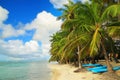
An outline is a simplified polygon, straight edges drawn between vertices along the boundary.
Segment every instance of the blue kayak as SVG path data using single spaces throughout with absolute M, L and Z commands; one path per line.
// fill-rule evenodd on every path
M 90 70 L 94 73 L 100 73 L 107 72 L 107 66 L 106 68 L 96 69 Z M 113 71 L 114 70 L 117 71 L 115 70 L 120 70 L 120 66 L 115 66 L 117 67 L 113 67 Z
M 103 68 L 102 69 L 98 69 L 90 70 L 94 73 L 100 73 L 107 72 L 107 68 Z
M 113 71 L 114 70 L 117 71 L 115 70 L 120 70 L 120 66 L 115 66 L 117 67 L 113 67 Z
M 85 67 L 94 66 L 92 67 L 103 66 L 101 64 L 84 64 L 81 66 Z
M 107 66 L 101 66 L 97 67 L 89 68 L 86 70 L 91 71 L 92 70 L 103 69 L 107 68 Z

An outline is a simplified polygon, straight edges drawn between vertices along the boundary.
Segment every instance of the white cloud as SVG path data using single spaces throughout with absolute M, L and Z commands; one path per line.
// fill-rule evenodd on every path
M 52 15 L 52 14 L 45 11 L 44 11 L 40 13 L 39 13 L 35 19 L 30 23 L 26 25 L 25 29 L 27 30 L 36 29 L 36 31 L 33 37 L 33 40 L 39 41 L 43 42 L 42 43 L 41 47 L 42 45 L 42 50 L 43 54 L 47 56 L 49 52 L 50 48 L 50 44 L 49 39 L 50 41 L 50 36 L 54 33 L 59 30 L 62 23 L 62 21 L 57 21 L 56 19 L 58 18 Z
M 12 36 L 16 37 L 20 35 L 21 35 L 25 34 L 25 30 L 21 29 L 15 30 L 17 29 L 14 29 L 12 25 L 8 24 L 6 25 L 2 24 L 1 31 L 2 29 L 1 35 L 2 33 L 1 37 L 3 38 L 14 37 Z
M 13 36 L 17 37 L 17 36 L 25 34 L 25 30 L 21 29 L 16 30 L 11 24 L 4 24 L 3 22 L 8 18 L 8 14 L 9 12 L 7 10 L 0 6 L 0 31 L 1 29 L 0 35 L 1 33 L 0 38 L 2 38 L 13 37 Z
M 42 51 L 45 56 L 49 56 L 50 44 L 48 42 L 47 44 L 43 44 L 41 47 Z
M 28 42 L 24 43 L 22 42 L 24 41 L 18 40 L 10 40 L 7 42 L 6 42 L 2 40 L 0 40 L 0 45 L 1 43 L 0 47 L 0 51 L 2 51 L 1 54 L 8 55 L 14 58 L 28 58 L 39 57 L 39 58 L 45 54 L 42 54 L 41 49 L 41 47 L 37 41 L 32 40 Z
M 8 14 L 9 12 L 5 9 L 0 6 L 0 23 L 4 21 L 8 18 Z
M 44 11 L 40 13 L 39 13 L 36 18 L 37 19 L 34 19 L 31 23 L 26 25 L 25 29 L 27 30 L 36 29 L 36 31 L 33 37 L 33 40 L 41 41 L 43 43 L 48 43 L 50 39 L 50 36 L 54 33 L 60 29 L 60 25 L 62 24 L 62 21 L 57 21 L 56 18 L 58 18 L 52 15 L 52 14 L 45 11 Z
M 50 44 L 49 39 L 50 41 L 50 36 L 54 33 L 60 29 L 60 25 L 62 24 L 62 21 L 57 21 L 56 19 L 57 17 L 48 12 L 44 11 L 41 12 L 37 14 L 36 18 L 31 22 L 26 24 L 18 24 L 19 27 L 20 28 L 16 29 L 10 24 L 4 24 L 3 21 L 5 21 L 7 19 L 8 15 L 9 12 L 5 9 L 1 7 L 0 7 L 3 14 L 1 14 L 1 16 L 0 16 L 1 20 L 0 21 L 1 21 L 0 26 L 0 35 L 1 33 L 0 38 L 1 38 L 0 41 L 0 52 L 1 50 L 0 54 L 4 54 L 10 56 L 11 58 L 9 59 L 13 59 L 20 60 L 20 58 L 23 59 L 38 58 L 36 57 L 42 58 L 49 55 Z M 20 40 L 10 40 L 7 42 L 1 39 L 12 37 L 18 37 L 18 36 L 27 34 L 26 30 L 31 30 L 35 29 L 35 34 L 34 32 L 32 40 L 29 41 L 24 43 L 24 41 Z M 39 40 L 42 44 L 41 46 L 38 42 Z M 3 16 L 5 17 L 1 17 L 2 16 Z
M 62 8 L 64 4 L 68 4 L 68 0 L 51 0 L 49 1 L 53 4 L 54 8 Z

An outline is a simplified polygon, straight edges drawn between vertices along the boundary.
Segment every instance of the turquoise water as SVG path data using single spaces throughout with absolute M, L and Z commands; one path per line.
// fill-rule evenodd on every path
M 48 63 L 46 62 L 39 61 L 41 62 L 0 62 L 0 80 L 50 80 L 50 69 L 48 67 Z

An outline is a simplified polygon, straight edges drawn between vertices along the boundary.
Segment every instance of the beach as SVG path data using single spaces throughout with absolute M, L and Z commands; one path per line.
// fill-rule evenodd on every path
M 91 72 L 88 71 L 75 73 L 74 71 L 78 69 L 77 67 L 72 66 L 68 64 L 59 64 L 55 63 L 57 64 L 49 64 L 49 67 L 52 71 L 52 79 L 50 80 L 104 80 L 101 75 L 102 74 L 95 74 Z M 119 72 L 120 72 L 120 71 L 116 71 Z M 119 65 L 118 63 L 117 65 Z
M 73 71 L 77 69 L 78 68 L 73 66 L 67 65 L 63 65 L 55 64 L 51 64 L 49 65 L 52 71 L 52 79 L 50 80 L 101 80 L 97 78 L 99 77 L 99 74 L 94 74 L 90 72 L 86 72 L 88 71 L 84 72 L 80 72 L 76 73 Z

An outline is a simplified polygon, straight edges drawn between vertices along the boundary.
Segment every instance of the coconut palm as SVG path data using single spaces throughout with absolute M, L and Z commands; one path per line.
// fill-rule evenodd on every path
M 67 36 L 64 36 L 63 39 L 65 41 L 63 45 L 62 46 L 61 45 L 59 51 L 57 48 L 57 53 L 60 57 L 60 59 L 61 61 L 68 60 L 69 56 L 70 55 L 75 53 L 77 48 L 78 50 L 79 58 L 81 58 L 81 56 L 86 55 L 87 52 L 89 52 L 90 56 L 92 56 L 96 55 L 101 48 L 102 47 L 103 54 L 104 54 L 108 70 L 108 72 L 113 72 L 112 67 L 108 59 L 106 49 L 106 42 L 114 42 L 113 41 L 108 34 L 108 33 L 111 33 L 107 31 L 109 24 L 112 24 L 112 19 L 117 16 L 120 12 L 120 5 L 113 5 L 106 7 L 108 8 L 103 9 L 97 2 L 93 1 L 90 3 L 84 3 L 86 4 L 79 3 L 79 2 L 71 6 L 70 12 L 71 14 L 68 13 L 69 16 L 67 16 L 63 23 L 61 31 L 65 31 L 68 32 Z M 59 43 L 60 42 L 63 40 L 61 39 L 59 40 L 62 40 L 57 42 Z M 110 46 L 115 46 L 111 43 Z M 70 11 L 67 8 L 68 12 Z M 111 48 L 112 51 L 112 47 Z
M 77 10 L 77 13 L 76 14 L 80 16 L 78 16 L 73 19 L 72 19 L 74 23 L 73 22 L 72 28 L 73 26 L 76 27 L 77 24 L 77 29 L 79 27 L 86 29 L 86 31 L 90 29 L 92 29 L 92 31 L 90 30 L 92 32 L 88 32 L 90 33 L 86 35 L 90 35 L 92 36 L 91 41 L 92 42 L 87 41 L 90 42 L 85 44 L 89 44 L 90 47 L 89 48 L 90 49 L 86 51 L 90 51 L 90 55 L 92 56 L 96 55 L 96 52 L 97 54 L 101 46 L 105 57 L 107 66 L 108 66 L 108 70 L 109 72 L 113 72 L 112 67 L 109 62 L 107 55 L 105 42 L 109 41 L 112 42 L 112 38 L 111 40 L 110 37 L 106 32 L 106 28 L 105 28 L 109 23 L 107 22 L 113 23 L 111 22 L 111 18 L 112 18 L 116 16 L 120 13 L 120 5 L 114 5 L 110 6 L 102 12 L 100 11 L 103 11 L 101 6 L 97 3 L 96 2 L 92 2 L 91 4 L 86 3 L 86 4 L 77 3 L 79 4 L 79 8 L 75 10 Z M 87 48 L 83 47 L 80 49 L 83 50 L 83 48 L 86 49 L 89 49 Z M 69 21 L 67 23 L 71 21 L 69 19 Z M 78 40 L 76 38 L 76 40 L 74 42 Z M 74 25 L 75 23 L 76 25 Z M 80 36 L 79 34 L 78 36 Z M 85 34 L 85 31 L 84 32 Z
M 83 15 L 87 17 L 87 20 L 86 22 L 86 19 L 82 19 L 85 21 L 85 24 L 89 24 L 90 28 L 92 25 L 93 29 L 93 33 L 92 31 L 91 33 L 93 36 L 91 40 L 90 46 L 89 50 L 90 48 L 90 55 L 93 55 L 97 53 L 100 48 L 100 46 L 101 46 L 105 57 L 108 68 L 109 73 L 110 72 L 113 72 L 112 68 L 110 64 L 106 53 L 107 53 L 106 51 L 106 47 L 105 42 L 108 40 L 113 40 L 108 38 L 111 36 L 108 36 L 107 32 L 106 34 L 106 29 L 105 27 L 110 23 L 105 24 L 106 21 L 107 22 L 113 23 L 109 21 L 111 21 L 111 16 L 112 18 L 117 16 L 120 12 L 120 5 L 112 5 L 108 7 L 103 11 L 105 12 L 101 12 L 101 9 L 98 3 L 92 2 L 91 4 L 83 5 L 81 6 L 84 6 L 83 10 L 81 10 L 86 12 L 88 13 Z M 87 22 L 88 20 L 91 22 Z M 104 23 L 105 25 L 103 26 Z M 91 23 L 92 22 L 94 23 Z
M 61 29 L 62 27 L 62 31 L 59 32 L 63 33 L 63 32 L 70 33 L 73 29 L 73 27 L 64 26 L 64 23 L 65 25 L 68 21 L 69 20 L 74 19 L 74 9 L 75 7 L 73 2 L 69 0 L 69 4 L 64 5 L 64 8 L 59 9 L 63 11 L 63 15 L 57 18 L 60 19 L 61 19 L 65 22 L 63 23 Z M 60 58 L 60 62 L 64 62 L 64 59 L 67 60 L 69 56 L 70 58 L 70 55 L 73 56 L 75 56 L 75 54 L 70 54 L 71 53 L 75 51 L 74 49 L 72 52 L 68 52 L 70 53 L 68 54 L 66 53 L 65 55 L 63 48 L 64 50 L 65 46 L 63 46 L 59 47 L 59 51 L 58 48 L 56 51 L 58 52 L 54 54 L 59 54 L 60 57 L 60 55 L 63 57 Z M 59 39 L 58 43 L 61 44 L 59 43 L 66 39 L 70 39 L 68 37 L 64 36 L 62 36 L 62 39 Z M 54 49 L 52 46 L 51 51 L 53 53 L 54 53 Z M 51 41 L 54 46 L 54 43 L 51 39 Z M 59 33 L 57 34 L 61 35 Z M 54 39 L 54 37 L 51 38 Z M 51 58 L 50 61 L 52 58 L 51 56 Z M 55 34 L 55 36 L 56 36 L 56 35 Z M 64 43 L 64 45 L 65 45 L 65 44 Z M 57 46 L 58 46 L 58 45 L 57 44 Z
M 63 12 L 61 16 L 58 17 L 58 21 L 60 19 L 64 20 L 68 20 L 74 18 L 74 12 L 73 11 L 75 7 L 73 2 L 70 0 L 68 0 L 69 3 L 64 5 L 64 8 L 60 8 L 59 10 Z
M 67 32 L 58 32 L 54 34 L 52 35 L 54 36 L 50 36 L 53 38 L 49 41 L 51 42 L 51 47 L 50 51 L 51 53 L 51 57 L 49 61 L 58 61 L 59 63 L 61 56 L 62 55 L 58 54 L 59 49 L 65 44 L 65 38 L 64 38 Z M 60 61 L 60 63 L 61 63 L 61 62 Z

